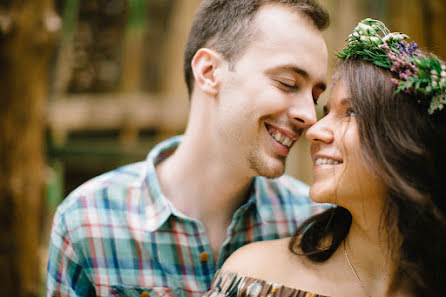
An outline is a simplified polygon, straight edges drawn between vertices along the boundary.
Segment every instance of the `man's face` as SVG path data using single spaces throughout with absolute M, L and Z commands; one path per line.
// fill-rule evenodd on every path
M 282 5 L 266 5 L 260 9 L 252 23 L 255 33 L 241 57 L 224 72 L 218 99 L 216 126 L 216 141 L 236 160 L 253 176 L 258 175 L 269 177 L 277 177 L 283 174 L 285 169 L 285 161 L 291 147 L 304 130 L 316 122 L 314 103 L 326 87 L 327 53 L 326 46 L 321 34 L 308 19 Z

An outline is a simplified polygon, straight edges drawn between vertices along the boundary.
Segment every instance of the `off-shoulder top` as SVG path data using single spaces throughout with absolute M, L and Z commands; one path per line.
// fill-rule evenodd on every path
M 211 288 L 203 297 L 329 297 L 326 296 L 304 291 L 297 289 L 284 286 L 279 284 L 250 277 L 240 275 L 236 273 L 223 270 L 218 270 L 212 283 Z

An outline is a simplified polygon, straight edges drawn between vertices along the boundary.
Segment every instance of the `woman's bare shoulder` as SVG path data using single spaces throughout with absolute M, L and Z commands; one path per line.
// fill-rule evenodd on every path
M 291 253 L 288 248 L 290 238 L 285 238 L 276 240 L 257 242 L 246 245 L 236 251 L 227 259 L 222 268 L 224 270 L 238 273 L 242 275 L 263 279 L 270 279 L 269 275 L 273 275 L 277 276 L 278 272 L 286 270 L 288 266 L 296 268 L 300 261 L 300 257 Z
M 345 280 L 345 274 L 338 272 L 345 268 L 344 258 L 338 255 L 333 257 L 322 263 L 313 262 L 303 255 L 295 254 L 288 249 L 290 238 L 283 239 L 253 243 L 245 246 L 241 248 L 232 254 L 223 265 L 222 270 L 231 272 L 261 280 L 273 282 L 287 287 L 309 292 L 314 292 L 326 296 L 358 296 L 353 294 L 344 294 L 350 290 L 351 282 Z

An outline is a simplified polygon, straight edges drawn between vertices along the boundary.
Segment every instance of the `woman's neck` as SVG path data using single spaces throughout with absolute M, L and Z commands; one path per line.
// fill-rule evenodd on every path
M 373 296 L 388 296 L 398 265 L 397 253 L 400 242 L 398 234 L 389 234 L 382 221 L 380 221 L 381 217 L 373 218 L 371 216 L 356 218 L 353 216 L 351 228 L 344 244 L 346 260 L 350 267 L 352 272 L 360 281 L 362 286 L 369 292 L 374 292 Z

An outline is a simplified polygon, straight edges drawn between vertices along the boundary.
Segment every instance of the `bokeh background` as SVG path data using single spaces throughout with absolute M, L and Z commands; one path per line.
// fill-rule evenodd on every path
M 52 217 L 56 207 L 70 191 L 89 178 L 127 163 L 144 159 L 148 151 L 159 141 L 184 131 L 188 113 L 188 100 L 182 74 L 183 48 L 194 12 L 201 0 L 0 0 L 0 287 L 4 296 L 43 296 L 48 242 Z M 402 31 L 411 36 L 421 47 L 446 60 L 446 5 L 444 0 L 319 0 L 331 14 L 331 25 L 324 33 L 330 53 L 343 49 L 345 39 L 359 20 L 368 17 L 377 18 L 384 21 L 392 31 Z M 311 184 L 311 165 L 308 142 L 301 140 L 293 149 L 288 161 L 287 173 Z M 336 59 L 331 55 L 329 75 L 333 75 Z M 320 107 L 327 98 L 327 91 L 321 99 Z

